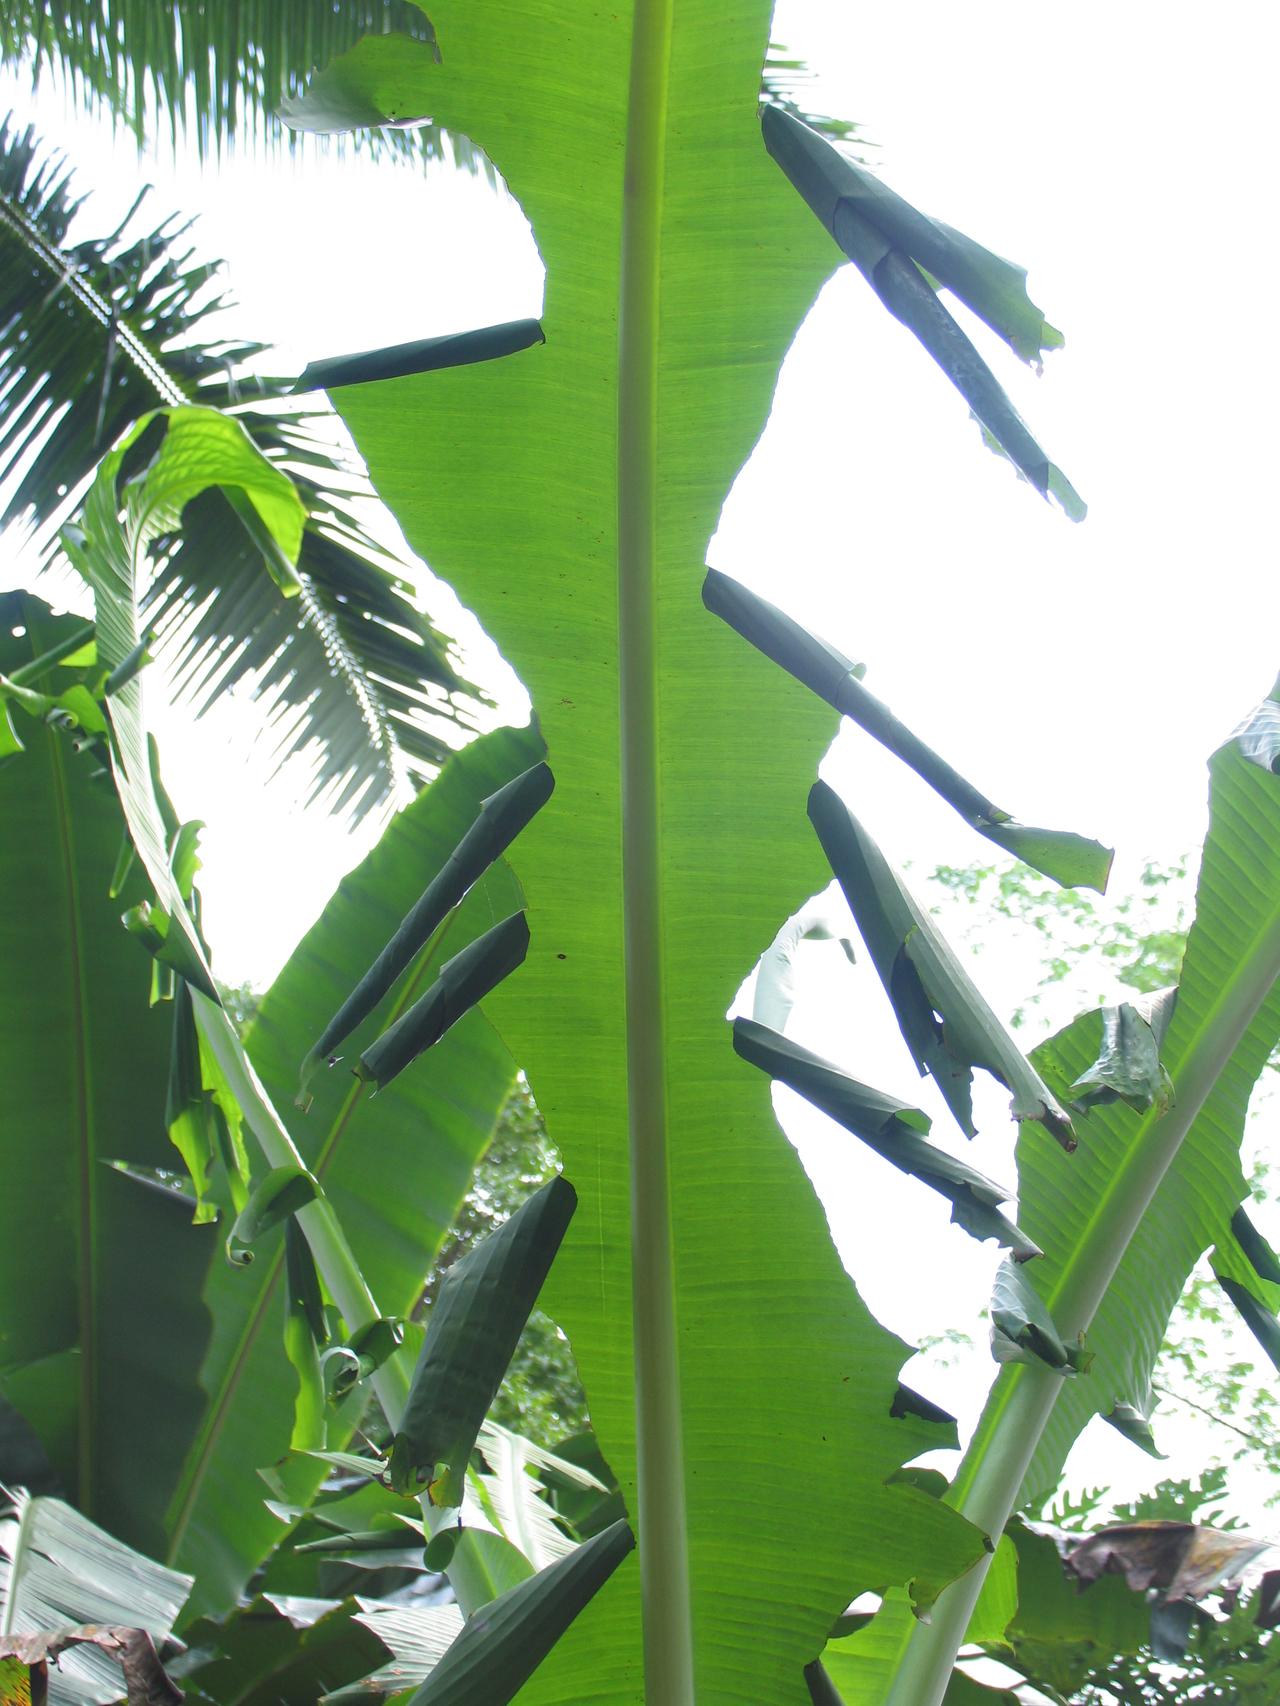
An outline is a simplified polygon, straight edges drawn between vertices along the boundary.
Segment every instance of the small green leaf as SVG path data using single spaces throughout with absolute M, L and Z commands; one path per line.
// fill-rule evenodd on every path
M 1173 1086 L 1168 1072 L 1160 1061 L 1158 1042 L 1150 1024 L 1131 1002 L 1102 1008 L 1102 1038 L 1099 1056 L 1092 1066 L 1074 1082 L 1068 1094 L 1080 1110 L 1119 1100 L 1141 1113 L 1153 1108 L 1160 1115 L 1172 1105 Z
M 996 1271 L 991 1306 L 991 1335 L 993 1356 L 997 1362 L 1042 1362 L 1064 1374 L 1087 1372 L 1092 1356 L 1078 1344 L 1066 1344 L 1058 1333 L 1043 1302 L 1034 1288 L 1025 1268 L 1006 1258 Z
M 523 912 L 513 914 L 475 940 L 442 967 L 430 990 L 380 1036 L 359 1058 L 355 1076 L 383 1088 L 423 1052 L 435 1044 L 469 1010 L 524 961 L 530 936 Z
M 1165 1455 L 1157 1448 L 1149 1417 L 1138 1407 L 1127 1402 L 1118 1401 L 1103 1418 L 1124 1437 L 1154 1458 L 1163 1460 Z
M 635 1540 L 626 1522 L 622 1519 L 526 1581 L 483 1606 L 468 1619 L 459 1636 L 410 1699 L 409 1706 L 507 1706 L 563 1634 L 634 1547 Z
M 331 1059 L 334 1050 L 377 1006 L 447 916 L 459 904 L 479 878 L 510 845 L 550 796 L 555 784 L 547 764 L 539 762 L 481 802 L 479 814 L 446 862 L 404 919 L 363 978 L 335 1014 L 303 1062 L 300 1101 L 305 1098 L 306 1085 L 320 1062 Z
M 429 1320 L 428 1331 L 389 1463 L 390 1480 L 397 1491 L 415 1495 L 427 1484 L 433 1504 L 459 1504 L 462 1482 L 473 1447 L 577 1204 L 576 1193 L 568 1182 L 558 1175 L 526 1201 L 514 1215 L 447 1270 Z
M 266 1231 L 286 1220 L 321 1194 L 317 1180 L 306 1170 L 292 1166 L 281 1166 L 271 1170 L 254 1189 L 245 1207 L 240 1213 L 227 1240 L 227 1257 L 234 1266 L 246 1266 L 254 1260 L 249 1246 Z

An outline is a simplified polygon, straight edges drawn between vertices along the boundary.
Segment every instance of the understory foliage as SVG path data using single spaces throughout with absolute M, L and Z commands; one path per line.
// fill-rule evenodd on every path
M 0 1481 L 0 1679 L 68 1701 L 402 1699 L 424 1706 L 804 1706 L 952 1706 L 993 1697 L 956 1659 L 995 1653 L 1062 1699 L 1107 1680 L 1193 1636 L 1202 1674 L 1231 1668 L 1243 1631 L 1200 1624 L 1195 1606 L 1247 1578 L 1247 1613 L 1269 1628 L 1280 1596 L 1260 1542 L 1179 1518 L 1175 1529 L 1112 1524 L 1078 1542 L 1030 1522 L 1093 1417 L 1149 1449 L 1153 1367 L 1180 1291 L 1206 1249 L 1221 1292 L 1280 1367 L 1280 1264 L 1247 1215 L 1239 1146 L 1250 1094 L 1280 1036 L 1280 704 L 1265 700 L 1211 756 L 1210 825 L 1176 991 L 1132 985 L 1025 1054 L 851 806 L 813 776 L 841 715 L 902 761 L 902 787 L 929 786 L 978 835 L 1066 890 L 1106 887 L 1111 853 L 1086 835 L 1023 824 L 925 743 L 863 684 L 864 667 L 701 560 L 728 488 L 762 428 L 786 345 L 842 256 L 938 366 L 1036 498 L 1079 520 L 1085 508 L 943 303 L 955 295 L 1029 363 L 1061 344 L 1012 265 L 909 205 L 782 103 L 759 102 L 769 11 L 444 1 L 314 54 L 304 87 L 284 53 L 246 52 L 226 11 L 230 59 L 204 58 L 220 8 L 154 26 L 157 11 L 105 1 L 47 24 L 12 11 L 9 53 L 102 44 L 130 99 L 196 100 L 203 127 L 276 102 L 291 128 L 330 135 L 429 125 L 482 147 L 527 214 L 548 272 L 543 316 L 315 366 L 411 543 L 478 614 L 530 688 L 536 722 L 476 738 L 391 823 L 259 1001 L 224 1001 L 200 927 L 198 825 L 176 819 L 147 722 L 148 610 L 182 552 L 231 538 L 274 608 L 308 609 L 317 499 L 224 396 L 169 394 L 115 424 L 61 548 L 94 594 L 91 628 L 24 593 L 0 600 L 0 790 L 7 904 L 1 916 L 0 1073 L 20 1114 L 0 1151 Z M 873 1319 L 836 1254 L 822 1206 L 773 1113 L 771 1082 L 786 1083 L 1002 1253 L 991 1300 L 993 1387 L 972 1439 L 947 1476 L 915 1460 L 959 1447 L 953 1418 L 899 1379 L 911 1349 Z M 786 919 L 835 875 L 913 1058 L 970 1137 L 976 1069 L 1006 1086 L 1018 1126 L 1016 1189 L 980 1174 L 919 1110 L 806 1049 L 763 1011 L 725 1023 L 735 990 Z M 499 1126 L 511 1207 L 472 1183 Z M 242 106 L 208 78 L 247 63 L 264 74 Z M 1272 1645 L 1255 1641 L 1239 1665 L 1269 1666 Z

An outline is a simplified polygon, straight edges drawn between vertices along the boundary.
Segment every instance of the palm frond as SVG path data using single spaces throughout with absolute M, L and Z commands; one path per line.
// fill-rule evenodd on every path
M 41 158 L 36 138 L 4 120 L 0 130 L 0 526 L 24 524 L 46 555 L 100 457 L 140 415 L 159 404 L 193 400 L 235 411 L 261 450 L 293 476 L 310 516 L 299 560 L 303 597 L 286 603 L 263 570 L 261 557 L 225 499 L 211 492 L 190 507 L 183 528 L 161 544 L 149 611 L 180 687 L 203 712 L 219 694 L 248 678 L 265 700 L 271 738 L 280 757 L 308 749 L 314 765 L 313 795 L 357 816 L 391 796 L 401 777 L 421 782 L 474 730 L 480 695 L 461 677 L 455 650 L 413 603 L 411 570 L 378 545 L 361 514 L 371 495 L 355 463 L 321 435 L 322 417 L 278 400 L 285 385 L 246 372 L 266 346 L 217 336 L 209 320 L 226 304 L 214 287 L 218 266 L 197 261 L 185 237 L 188 227 L 173 219 L 134 235 L 135 216 L 104 238 L 68 241 L 77 207 L 65 166 Z
M 36 83 L 54 69 L 87 109 L 106 110 L 143 140 L 146 113 L 153 110 L 168 127 L 172 143 L 191 138 L 202 156 L 240 140 L 262 140 L 270 150 L 297 142 L 275 115 L 285 97 L 299 92 L 314 69 L 350 48 L 361 36 L 401 31 L 426 42 L 435 38 L 426 14 L 410 0 L 236 0 L 236 4 L 165 5 L 151 0 L 16 0 L 0 9 L 0 63 L 29 68 Z M 429 159 L 450 158 L 472 170 L 488 165 L 467 139 L 429 125 L 405 131 L 390 129 L 369 133 L 356 146 Z
M 237 4 L 165 5 L 150 0 L 13 0 L 0 9 L 0 64 L 29 67 L 36 82 L 54 68 L 87 108 L 108 111 L 143 140 L 146 111 L 152 108 L 168 126 L 172 143 L 190 135 L 202 156 L 243 138 L 259 138 L 271 149 L 296 146 L 298 138 L 277 117 L 282 101 L 300 92 L 310 75 L 365 35 L 399 32 L 434 43 L 434 31 L 425 10 L 411 0 L 237 0 Z M 781 44 L 770 43 L 760 94 L 835 142 L 854 143 L 858 126 L 810 111 L 804 98 L 813 74 Z M 408 130 L 375 130 L 352 139 L 356 146 L 428 159 L 446 159 L 493 176 L 489 161 L 466 137 L 428 125 Z
M 814 73 L 804 60 L 790 56 L 787 48 L 780 43 L 770 42 L 762 75 L 761 99 L 764 104 L 780 108 L 830 141 L 856 151 L 872 146 L 860 133 L 860 126 L 853 121 L 838 119 L 811 110 L 806 98 L 812 91 Z

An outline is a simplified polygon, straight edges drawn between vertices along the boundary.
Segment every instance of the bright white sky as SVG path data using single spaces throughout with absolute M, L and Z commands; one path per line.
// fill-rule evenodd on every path
M 1090 505 L 1089 520 L 1073 528 L 982 447 L 962 401 L 848 267 L 835 278 L 797 338 L 765 437 L 729 501 L 711 558 L 869 663 L 868 684 L 990 794 L 1024 820 L 1093 833 L 1119 848 L 1114 890 L 1131 889 L 1146 857 L 1167 861 L 1196 846 L 1204 830 L 1205 756 L 1270 687 L 1280 663 L 1272 515 L 1280 348 L 1268 330 L 1278 247 L 1274 208 L 1273 82 L 1280 31 L 1272 8 L 1230 0 L 1212 14 L 1183 3 L 1015 0 L 850 8 L 833 0 L 781 0 L 774 35 L 819 72 L 812 105 L 859 121 L 888 182 L 915 203 L 1031 268 L 1031 293 L 1068 340 L 1037 381 L 980 327 L 976 334 L 1043 443 Z M 209 169 L 136 156 L 132 144 L 13 83 L 0 93 L 76 163 L 97 230 L 149 179 L 153 211 L 200 212 L 199 251 L 227 259 L 240 330 L 279 345 L 280 364 L 537 313 L 540 267 L 518 208 L 461 173 L 235 158 Z M 298 807 L 302 778 L 259 791 L 268 767 L 242 752 L 243 719 L 164 717 L 166 775 L 182 815 L 206 818 L 205 914 L 223 978 L 265 984 L 367 840 Z M 873 1309 L 909 1338 L 972 1322 L 987 1296 L 993 1257 L 945 1224 L 945 1210 L 876 1164 L 874 1207 L 845 1137 L 796 1127 L 846 1258 Z M 825 769 L 892 853 L 922 867 L 983 861 L 988 849 L 857 731 L 845 731 Z M 794 1018 L 797 1035 L 881 1086 L 928 1105 L 867 968 L 841 972 L 833 947 L 806 949 L 816 975 Z M 1007 1011 L 1036 979 L 1036 951 L 993 942 L 979 967 L 993 1003 Z M 1096 1428 L 1077 1475 L 1141 1488 L 1154 1478 L 1149 1459 Z M 1205 1461 L 1204 1435 L 1172 1412 L 1162 1435 L 1181 1474 Z M 974 1163 L 1008 1179 L 1009 1130 L 997 1097 Z M 968 1408 L 983 1367 L 930 1373 L 933 1394 Z M 447 627 L 459 620 L 450 595 L 428 589 L 429 606 Z M 831 1004 L 841 982 L 853 1006 Z

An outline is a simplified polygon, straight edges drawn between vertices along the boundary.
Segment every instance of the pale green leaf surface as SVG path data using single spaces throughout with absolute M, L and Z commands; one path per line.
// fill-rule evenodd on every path
M 773 1119 L 766 1081 L 735 1060 L 723 1016 L 740 982 L 783 921 L 824 879 L 803 818 L 805 788 L 834 726 L 832 715 L 712 620 L 699 600 L 702 557 L 730 482 L 762 429 L 781 355 L 834 261 L 829 242 L 765 156 L 755 112 L 769 8 L 680 7 L 670 45 L 656 264 L 661 334 L 653 411 L 656 658 L 628 677 L 638 695 L 654 690 L 659 822 L 660 1019 L 651 1040 L 664 1056 L 683 1471 L 698 1706 L 801 1706 L 804 1668 L 854 1591 L 961 1565 L 976 1543 L 936 1505 L 885 1487 L 904 1438 L 888 1414 L 904 1347 L 873 1324 L 842 1271 L 813 1190 Z M 619 624 L 619 498 L 635 498 L 630 462 L 619 479 L 619 266 L 631 16 L 550 1 L 503 6 L 449 1 L 431 11 L 442 56 L 423 95 L 437 121 L 464 130 L 488 151 L 531 219 L 548 271 L 544 345 L 490 364 L 344 390 L 338 399 L 380 490 L 417 546 L 475 610 L 532 691 L 557 791 L 511 854 L 526 896 L 533 945 L 520 976 L 486 1003 L 526 1072 L 582 1204 L 551 1278 L 547 1304 L 573 1343 L 602 1447 L 636 1512 L 622 915 L 619 660 L 644 623 Z M 638 1572 L 630 1559 L 521 1693 L 522 1706 L 639 1699 Z M 792 1560 L 792 1589 L 781 1604 L 772 1586 L 779 1556 Z M 578 1669 L 585 1650 L 607 1662 Z

